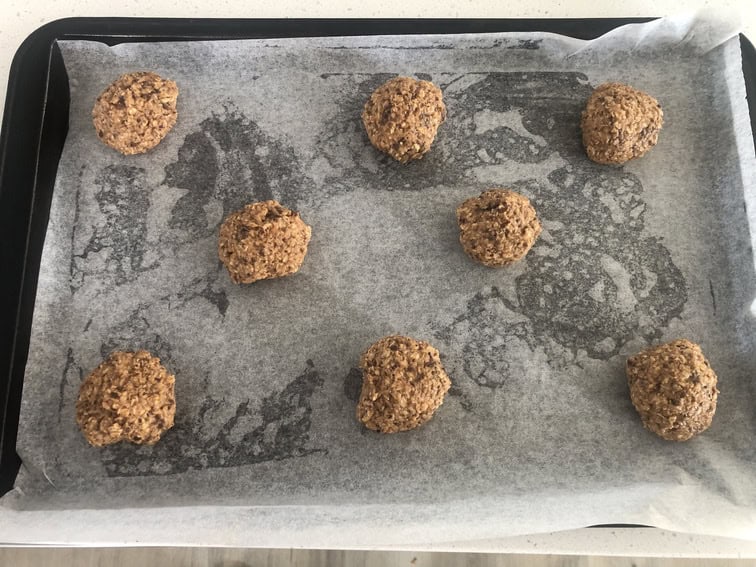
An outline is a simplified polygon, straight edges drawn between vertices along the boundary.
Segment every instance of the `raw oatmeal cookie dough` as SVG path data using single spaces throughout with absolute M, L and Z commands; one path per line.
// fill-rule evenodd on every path
M 431 82 L 405 77 L 396 77 L 383 84 L 374 91 L 365 105 L 362 115 L 362 119 L 369 138 L 374 147 L 403 163 L 418 159 L 428 152 L 440 126 L 446 118 L 446 109 L 442 99 L 442 91 Z
M 139 444 L 154 445 L 167 430 L 174 426 L 175 404 L 174 388 L 175 377 L 167 371 L 158 358 L 143 350 L 134 352 L 114 352 L 83 380 L 76 405 L 76 421 L 89 444 L 98 447 L 124 441 Z
M 399 335 L 384 337 L 372 345 L 361 357 L 360 366 L 363 372 L 363 383 L 357 407 L 357 417 L 367 428 L 384 433 L 392 433 L 414 429 L 431 419 L 435 411 L 443 402 L 444 396 L 452 384 L 442 366 L 438 350 L 426 342 Z
M 122 75 L 102 92 L 97 99 L 92 112 L 93 122 L 98 136 L 102 142 L 125 155 L 142 154 L 155 147 L 176 124 L 178 88 L 174 81 L 164 79 L 152 72 L 136 72 Z
M 666 440 L 684 441 L 706 430 L 711 424 L 716 408 L 718 392 L 717 387 L 717 377 L 704 356 L 699 345 L 683 339 L 650 348 L 627 359 L 627 374 L 631 399 L 645 427 Z
M 469 198 L 458 207 L 456 212 L 460 231 L 460 241 L 465 252 L 473 259 L 489 267 L 498 267 L 510 264 L 524 257 L 533 245 L 540 234 L 542 229 L 535 210 L 527 197 L 507 189 L 491 189 L 476 197 Z
M 592 93 L 582 114 L 581 126 L 583 143 L 588 157 L 595 162 L 603 164 L 622 164 L 633 158 L 641 157 L 656 145 L 663 122 L 663 112 L 657 100 L 649 95 L 630 86 L 618 83 L 607 83 L 599 86 Z
M 219 257 L 227 269 L 232 280 L 236 283 L 250 283 L 263 279 L 275 278 L 289 275 L 298 271 L 305 257 L 311 236 L 311 227 L 305 224 L 298 213 L 287 208 L 272 199 L 247 205 L 242 209 L 231 214 L 224 220 L 220 228 L 219 247 Z

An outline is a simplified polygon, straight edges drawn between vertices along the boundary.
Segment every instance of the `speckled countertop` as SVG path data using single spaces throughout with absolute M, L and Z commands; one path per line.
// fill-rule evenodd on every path
M 555 0 L 512 0 L 506 3 L 491 2 L 487 0 L 418 0 L 411 3 L 395 0 L 368 2 L 361 0 L 313 0 L 307 3 L 296 0 L 263 0 L 251 3 L 240 0 L 217 0 L 213 2 L 202 2 L 195 0 L 166 0 L 162 2 L 131 0 L 115 3 L 102 0 L 76 0 L 55 3 L 43 0 L 4 0 L 0 6 L 0 113 L 4 107 L 7 78 L 12 59 L 21 42 L 38 27 L 60 18 L 80 16 L 161 17 L 448 17 L 534 18 L 662 16 L 683 11 L 706 10 L 739 23 L 742 32 L 752 40 L 756 40 L 756 1 L 748 0 L 641 0 L 631 3 L 621 0 Z M 633 555 L 737 557 L 756 557 L 756 541 L 748 542 L 710 537 L 695 537 L 653 529 L 601 528 L 479 542 L 479 551 L 620 555 Z

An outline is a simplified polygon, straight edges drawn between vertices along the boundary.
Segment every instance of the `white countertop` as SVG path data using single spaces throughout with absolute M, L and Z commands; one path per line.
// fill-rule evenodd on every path
M 4 106 L 8 73 L 12 59 L 21 42 L 37 28 L 50 21 L 73 16 L 168 17 L 448 17 L 537 18 L 663 16 L 684 11 L 708 10 L 721 17 L 738 21 L 743 34 L 756 41 L 756 0 L 641 0 L 630 3 L 625 0 L 511 0 L 505 3 L 488 0 L 386 0 L 370 2 L 363 0 L 283 0 L 252 2 L 244 0 L 174 0 L 159 2 L 152 0 L 125 0 L 119 3 L 101 0 L 71 0 L 67 2 L 54 2 L 47 0 L 1 0 L 0 9 L 0 117 Z M 756 557 L 756 543 L 710 537 L 697 537 L 650 529 L 584 529 L 575 531 L 529 537 L 512 538 L 490 542 L 480 542 L 482 551 L 501 551 L 543 553 L 557 553 L 733 557 Z

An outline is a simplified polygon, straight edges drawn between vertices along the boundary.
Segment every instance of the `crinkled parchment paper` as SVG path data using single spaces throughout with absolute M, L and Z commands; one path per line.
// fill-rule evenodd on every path
M 17 447 L 24 464 L 15 489 L 0 501 L 0 532 L 10 541 L 35 540 L 336 547 L 431 546 L 556 530 L 606 523 L 639 523 L 688 532 L 756 538 L 756 367 L 752 302 L 756 294 L 751 232 L 756 208 L 755 163 L 737 37 L 708 21 L 677 18 L 621 28 L 591 43 L 547 34 L 460 35 L 128 44 L 114 47 L 83 41 L 60 43 L 71 84 L 70 129 L 59 168 L 41 268 Z M 177 424 L 155 447 L 89 447 L 75 426 L 74 407 L 80 381 L 111 351 L 138 348 L 153 351 L 176 376 Z M 679 337 L 699 341 L 720 378 L 719 407 L 710 431 L 687 443 L 665 442 L 643 429 L 628 398 L 624 359 L 647 345 Z M 355 420 L 359 354 L 376 339 L 395 332 L 425 339 L 438 347 L 454 388 L 432 422 L 415 431 L 385 437 L 363 429 Z M 298 211 L 314 231 L 303 269 L 292 278 L 234 286 L 217 258 L 217 227 L 226 214 L 252 201 L 274 198 Z M 124 157 L 98 142 L 90 119 L 94 99 L 119 73 L 148 69 L 178 81 L 179 123 L 161 144 L 147 155 Z M 449 114 L 430 153 L 419 162 L 401 166 L 371 148 L 360 122 L 361 107 L 374 88 L 397 73 L 431 80 L 442 88 Z M 658 97 L 666 117 L 659 144 L 647 156 L 618 168 L 593 164 L 580 144 L 579 115 L 592 88 L 605 81 L 627 82 Z M 545 229 L 525 261 L 495 271 L 473 263 L 461 250 L 454 213 L 457 203 L 492 186 L 515 188 L 532 199 Z

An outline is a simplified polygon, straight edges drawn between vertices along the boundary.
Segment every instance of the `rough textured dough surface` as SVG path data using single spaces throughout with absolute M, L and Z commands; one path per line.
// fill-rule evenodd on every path
M 443 368 L 438 350 L 426 342 L 399 335 L 385 337 L 373 344 L 361 357 L 360 366 L 363 372 L 363 383 L 357 407 L 357 417 L 367 428 L 384 433 L 391 433 L 413 429 L 430 420 L 436 410 L 443 402 L 444 397 L 452 383 Z
M 535 210 L 527 197 L 507 189 L 491 189 L 476 197 L 469 198 L 458 207 L 456 212 L 460 231 L 460 241 L 465 252 L 473 259 L 489 267 L 499 267 L 513 263 L 526 255 L 540 234 L 542 229 Z
M 175 407 L 174 385 L 175 377 L 167 371 L 158 358 L 143 350 L 134 352 L 114 352 L 84 379 L 81 385 L 76 406 L 76 420 L 89 444 L 99 447 L 123 441 L 139 444 L 155 444 L 174 423 Z
M 642 156 L 656 145 L 663 122 L 663 112 L 657 100 L 649 95 L 630 86 L 618 83 L 606 83 L 596 88 L 589 98 L 585 109 L 582 114 L 581 126 L 583 143 L 588 157 L 595 162 L 603 164 L 621 164 L 631 159 Z
M 645 427 L 666 440 L 684 441 L 706 430 L 711 424 L 716 408 L 718 392 L 717 387 L 717 377 L 704 356 L 699 345 L 684 339 L 680 339 L 645 350 L 627 359 L 627 374 L 631 399 Z
M 98 137 L 108 146 L 126 155 L 141 154 L 153 148 L 163 139 L 176 123 L 178 88 L 174 81 L 164 79 L 152 72 L 136 72 L 122 75 L 102 92 L 97 99 L 92 112 L 94 126 Z
M 263 279 L 276 278 L 292 274 L 298 271 L 305 257 L 311 236 L 311 227 L 304 223 L 299 214 L 285 207 L 273 200 L 249 204 L 228 216 L 221 225 L 219 240 L 219 257 L 227 269 L 232 280 L 236 283 L 250 283 Z
M 374 147 L 403 163 L 420 158 L 429 151 L 439 128 L 446 118 L 446 109 L 442 99 L 442 91 L 431 82 L 405 77 L 396 77 L 383 84 L 374 91 L 365 105 L 362 115 L 362 119 L 369 138 Z

